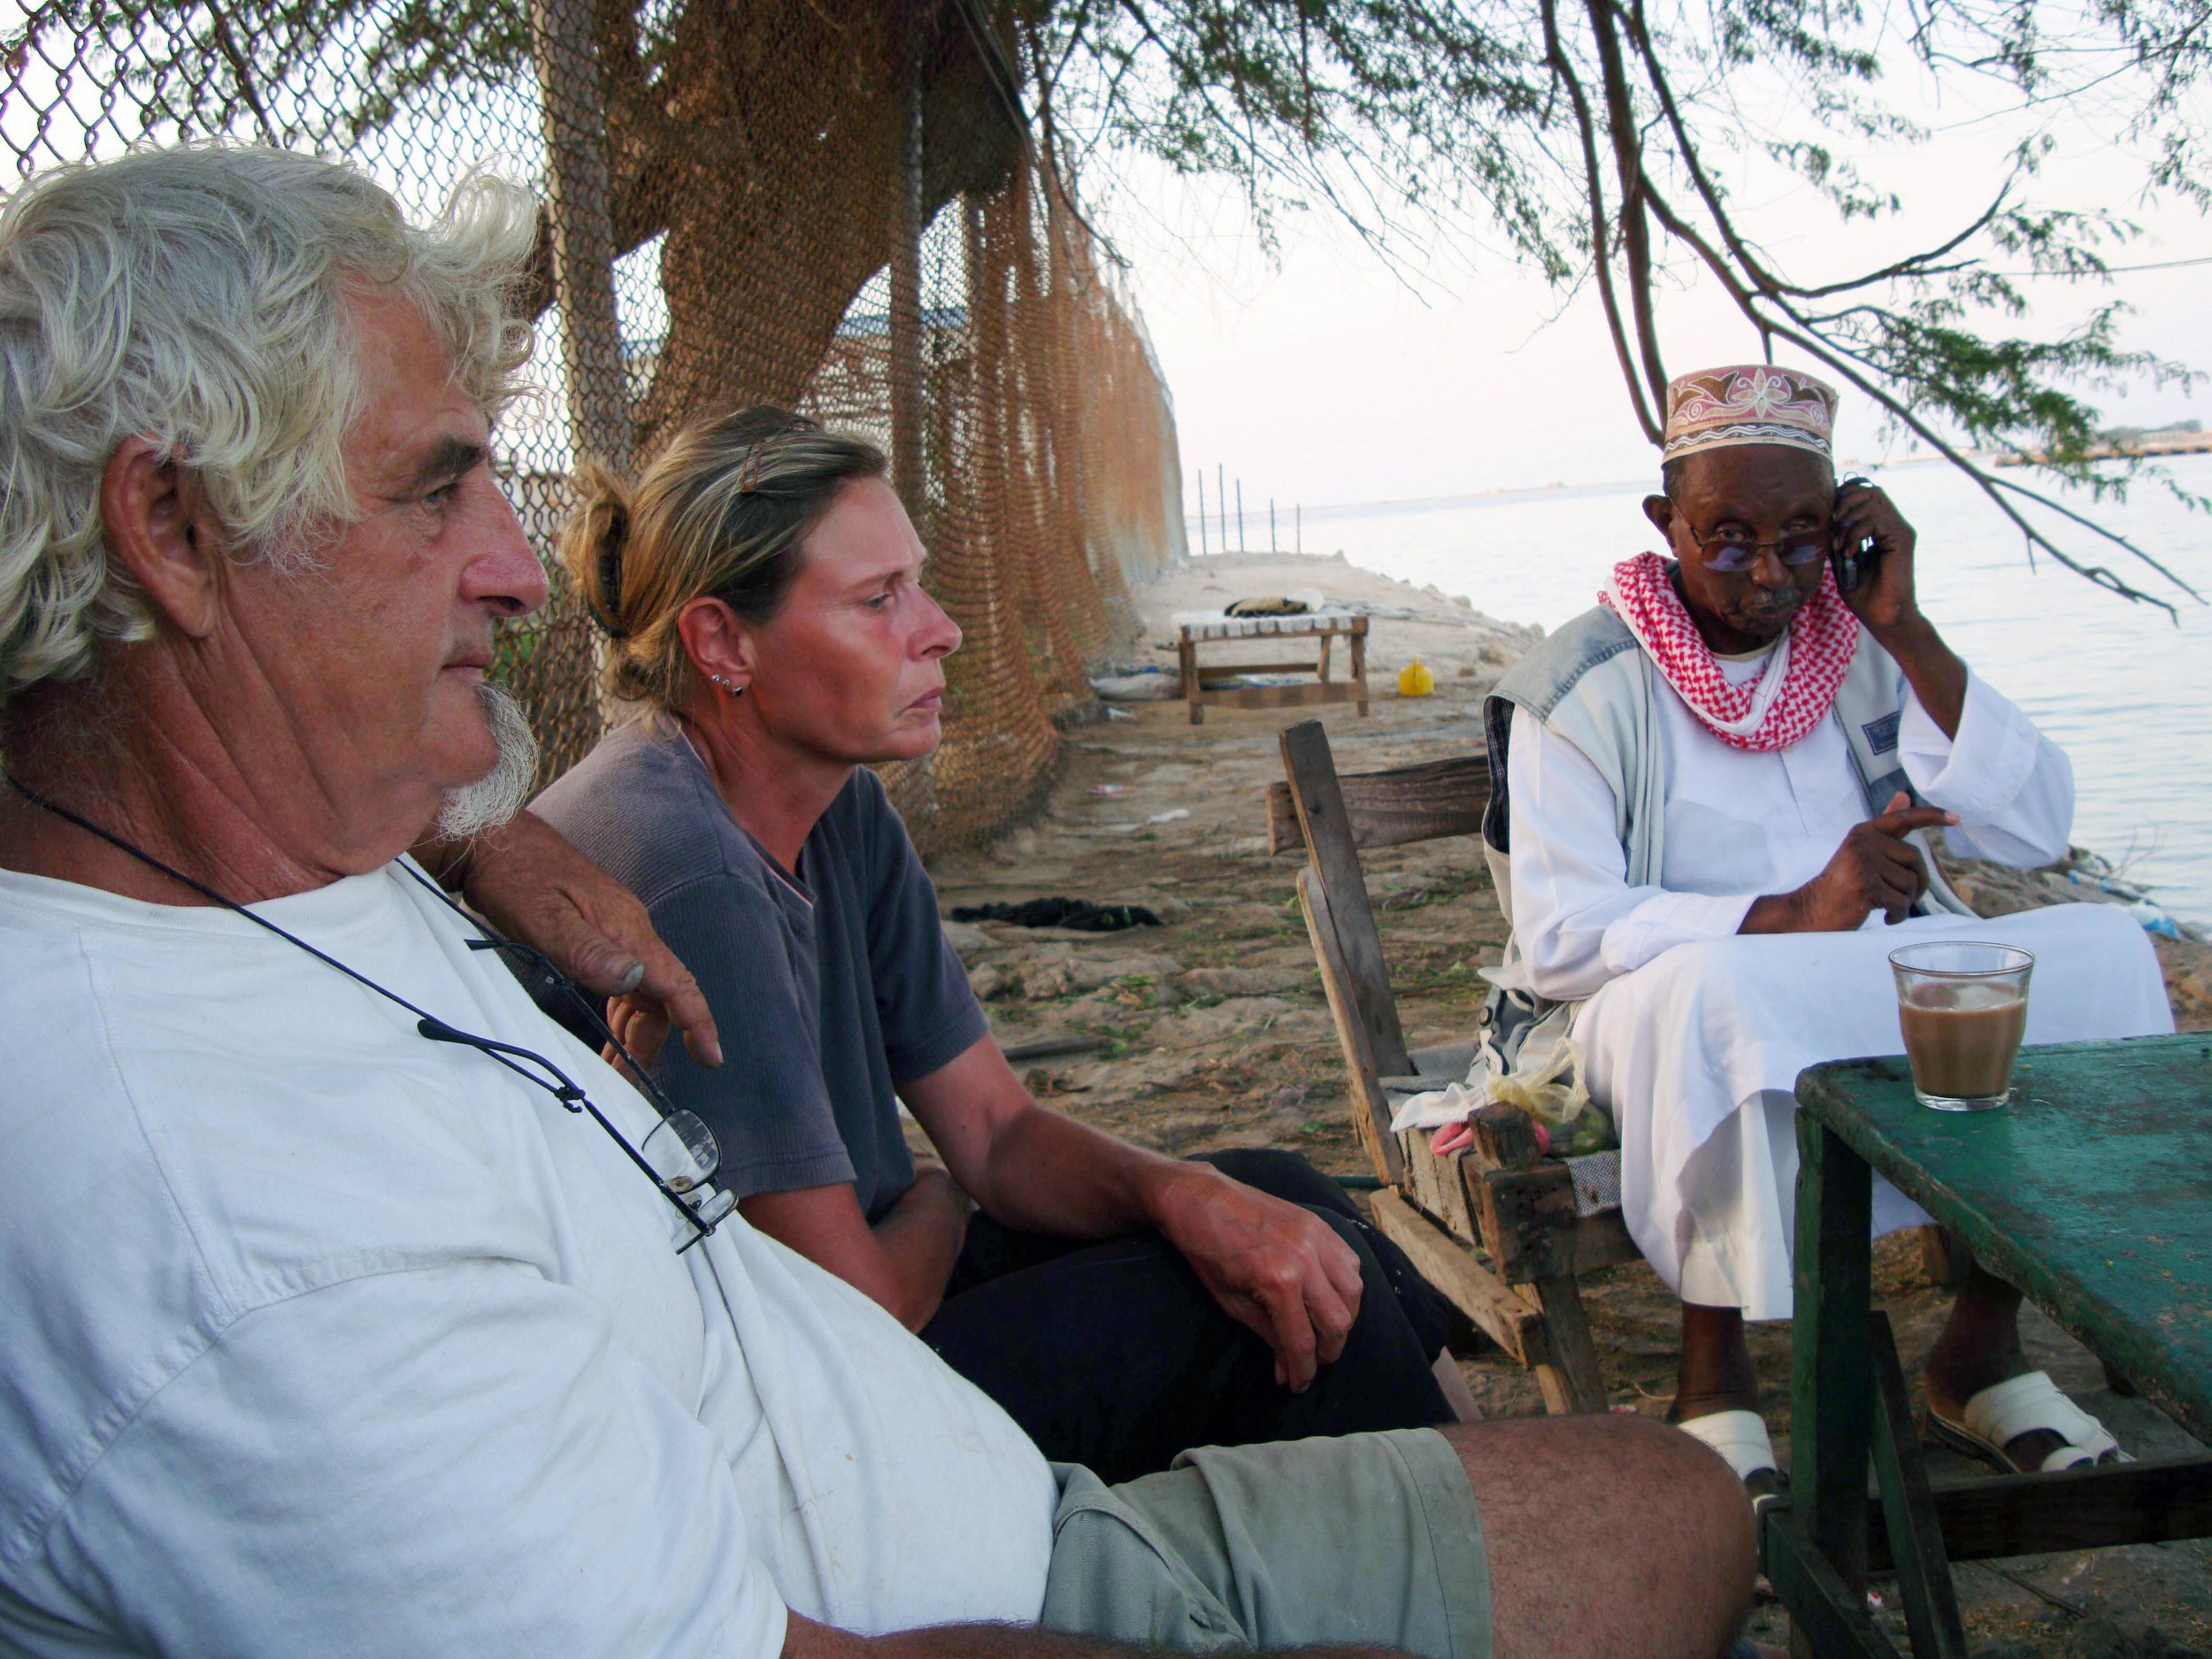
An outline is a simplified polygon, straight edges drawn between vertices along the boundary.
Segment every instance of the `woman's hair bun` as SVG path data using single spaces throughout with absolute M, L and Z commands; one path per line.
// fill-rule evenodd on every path
M 576 502 L 561 535 L 561 557 L 592 619 L 611 638 L 621 641 L 629 632 L 623 620 L 623 557 L 630 534 L 632 510 L 629 486 L 612 471 L 588 461 L 579 466 L 571 481 Z

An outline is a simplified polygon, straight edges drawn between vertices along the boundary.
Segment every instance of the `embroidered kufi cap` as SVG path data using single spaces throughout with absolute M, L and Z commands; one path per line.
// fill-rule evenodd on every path
M 1832 386 L 1804 372 L 1760 364 L 1709 368 L 1676 378 L 1667 388 L 1663 459 L 1669 462 L 1701 450 L 1751 444 L 1780 444 L 1832 457 L 1832 434 L 1838 394 Z

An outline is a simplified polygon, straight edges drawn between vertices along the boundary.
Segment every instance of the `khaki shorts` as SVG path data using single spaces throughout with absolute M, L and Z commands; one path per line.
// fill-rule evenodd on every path
M 1487 1659 L 1492 1647 L 1487 1563 L 1476 1502 L 1455 1450 L 1433 1429 L 1416 1429 L 1185 1453 L 1169 1471 L 1110 1487 L 1080 1466 L 1058 1465 L 1062 1491 L 1041 1624 L 1048 1629 L 1194 1652 L 1346 1643 L 1385 1644 L 1437 1659 Z

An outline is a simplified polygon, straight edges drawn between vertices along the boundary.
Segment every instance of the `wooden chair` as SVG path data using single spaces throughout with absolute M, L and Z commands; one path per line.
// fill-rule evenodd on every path
M 1618 1152 L 1562 1160 L 1540 1156 L 1532 1121 L 1518 1109 L 1493 1102 L 1474 1116 L 1472 1146 L 1448 1160 L 1429 1152 L 1426 1135 L 1390 1133 L 1396 1098 L 1463 1078 L 1474 1053 L 1471 1041 L 1409 1049 L 1390 982 L 1358 851 L 1455 835 L 1478 837 L 1468 856 L 1479 860 L 1480 822 L 1490 788 L 1486 758 L 1477 755 L 1340 779 L 1322 723 L 1308 719 L 1284 729 L 1280 746 L 1288 782 L 1270 787 L 1270 850 L 1308 855 L 1296 885 L 1348 1070 L 1352 1120 L 1383 1186 L 1373 1200 L 1374 1222 L 1403 1249 L 1432 1283 L 1513 1358 L 1534 1371 L 1551 1412 L 1605 1410 L 1604 1380 L 1583 1316 L 1577 1276 L 1640 1256 L 1620 1216 Z

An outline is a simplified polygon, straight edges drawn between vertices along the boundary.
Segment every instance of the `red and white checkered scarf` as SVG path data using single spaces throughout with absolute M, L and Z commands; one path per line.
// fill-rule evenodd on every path
M 1670 580 L 1670 560 L 1647 551 L 1617 565 L 1599 599 L 1621 618 L 1670 684 L 1707 728 L 1733 748 L 1758 751 L 1784 749 L 1801 741 L 1828 715 L 1856 649 L 1859 623 L 1837 588 L 1832 571 L 1824 569 L 1820 588 L 1793 617 L 1758 680 L 1730 685 Z

